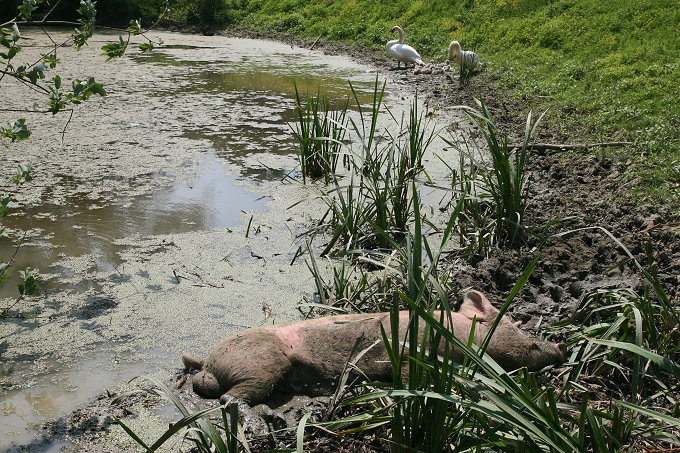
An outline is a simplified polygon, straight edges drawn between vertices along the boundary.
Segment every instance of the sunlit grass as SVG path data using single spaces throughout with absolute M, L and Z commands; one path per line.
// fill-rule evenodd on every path
M 294 135 L 299 143 L 299 158 L 304 182 L 308 177 L 315 179 L 324 177 L 327 182 L 336 171 L 346 132 L 346 120 L 348 101 L 341 110 L 333 111 L 329 110 L 328 96 L 317 93 L 316 97 L 309 95 L 304 99 L 295 84 L 296 109 L 298 116 L 298 121 L 294 130 Z

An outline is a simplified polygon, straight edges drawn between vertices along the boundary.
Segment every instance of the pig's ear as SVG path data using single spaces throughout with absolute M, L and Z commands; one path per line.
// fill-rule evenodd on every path
M 458 312 L 470 319 L 477 318 L 480 320 L 484 320 L 494 318 L 498 311 L 482 293 L 473 290 L 467 292 L 464 297 L 464 300 Z

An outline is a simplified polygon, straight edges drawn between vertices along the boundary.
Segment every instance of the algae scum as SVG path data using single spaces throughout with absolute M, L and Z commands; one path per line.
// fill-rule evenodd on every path
M 182 351 L 204 356 L 218 340 L 241 329 L 299 318 L 295 305 L 313 295 L 314 285 L 303 259 L 297 256 L 299 237 L 324 207 L 309 188 L 282 178 L 297 168 L 296 149 L 288 123 L 295 121 L 293 80 L 303 92 L 316 93 L 320 86 L 338 104 L 349 96 L 347 80 L 351 79 L 363 103 L 370 100 L 375 74 L 348 60 L 271 42 L 155 32 L 166 44 L 147 56 L 133 51 L 123 58 L 105 64 L 98 48 L 118 36 L 98 33 L 80 53 L 71 48 L 61 49 L 58 71 L 63 80 L 93 76 L 108 89 L 108 97 L 92 99 L 78 108 L 61 141 L 66 116 L 29 115 L 27 120 L 34 132 L 29 141 L 13 144 L 3 151 L 9 162 L 2 170 L 11 173 L 18 163 L 31 162 L 36 168 L 35 180 L 19 189 L 10 184 L 10 173 L 2 175 L 2 191 L 13 191 L 18 202 L 1 224 L 11 233 L 25 238 L 12 269 L 35 268 L 46 278 L 41 295 L 20 302 L 11 313 L 18 316 L 0 321 L 0 450 L 57 448 L 41 428 L 47 421 L 58 421 L 75 408 L 96 398 L 105 388 L 145 373 L 156 372 L 164 380 L 179 368 Z M 44 34 L 28 30 L 21 57 L 29 60 L 49 48 Z M 19 86 L 3 83 L 2 99 L 28 104 L 45 101 Z M 1 306 L 10 306 L 16 296 L 16 279 L 2 285 Z M 12 243 L 2 240 L 0 254 L 6 260 L 15 252 Z M 4 124 L 16 118 L 3 111 L 0 121 Z M 51 34 L 57 41 L 66 34 L 56 30 Z M 289 209 L 291 205 L 308 197 L 308 201 Z

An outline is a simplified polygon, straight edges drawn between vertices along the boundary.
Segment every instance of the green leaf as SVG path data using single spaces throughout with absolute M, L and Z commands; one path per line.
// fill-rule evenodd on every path
M 605 453 L 609 451 L 606 443 L 602 435 L 602 428 L 595 417 L 593 410 L 587 406 L 585 410 L 587 419 L 591 434 L 591 438 L 593 443 L 592 447 L 594 452 L 599 453 Z
M 631 343 L 607 340 L 594 339 L 586 337 L 587 340 L 593 343 L 599 344 L 628 351 L 638 355 L 652 362 L 658 366 L 674 375 L 676 378 L 680 379 L 680 367 L 668 358 L 661 356 L 646 349 Z
M 88 39 L 93 35 L 96 16 L 96 8 L 94 3 L 90 0 L 81 0 L 80 5 L 82 6 L 76 11 L 82 16 L 77 21 L 82 24 L 83 28 L 76 28 L 72 33 L 74 43 L 77 50 L 80 50 L 81 47 L 86 44 Z
M 37 5 L 43 3 L 43 0 L 23 0 L 21 5 L 17 8 L 21 16 L 25 20 L 31 20 L 33 12 L 37 9 Z
M 308 419 L 312 414 L 312 412 L 307 412 L 301 419 L 297 428 L 297 438 L 296 453 L 303 453 L 304 449 L 304 429 Z
M 138 48 L 139 48 L 141 52 L 148 52 L 154 49 L 154 43 L 152 42 L 146 42 L 148 43 L 143 43 L 139 44 Z
M 16 184 L 18 184 L 31 181 L 33 179 L 32 175 L 34 168 L 30 163 L 25 163 L 18 166 L 19 171 L 17 175 L 12 176 L 12 178 Z
M 23 279 L 23 283 L 17 285 L 19 291 L 22 296 L 29 296 L 34 294 L 40 289 L 39 282 L 43 280 L 39 275 L 30 270 L 20 271 L 21 278 Z
M 121 57 L 125 52 L 127 48 L 127 43 L 123 40 L 122 36 L 119 36 L 119 42 L 115 42 L 106 44 L 101 48 L 104 52 L 100 55 L 107 57 L 106 61 L 109 61 L 114 58 Z
M 59 75 L 55 75 L 53 78 L 53 80 L 55 87 L 57 90 L 60 89 L 61 85 L 61 78 Z
M 56 54 L 48 54 L 43 57 L 43 63 L 47 65 L 53 70 L 60 61 L 57 57 Z
M 2 217 L 6 216 L 9 210 L 8 205 L 12 200 L 11 195 L 4 194 L 0 199 L 0 217 Z
M 27 139 L 31 134 L 31 131 L 27 128 L 25 124 L 26 120 L 22 118 L 15 120 L 12 124 L 10 128 L 0 128 L 0 137 L 4 137 L 9 139 L 11 143 L 12 142 L 23 140 Z
M 120 419 L 115 417 L 115 423 L 122 427 L 130 437 L 148 452 L 153 452 L 139 436 Z
M 142 32 L 141 25 L 141 19 L 133 20 L 135 19 L 131 20 L 130 19 L 129 25 L 126 30 L 131 33 L 137 35 L 141 33 Z
M 635 411 L 639 413 L 658 420 L 673 426 L 680 427 L 680 419 L 675 418 L 665 414 L 643 407 L 634 404 L 619 400 L 613 400 L 618 404 L 622 406 Z

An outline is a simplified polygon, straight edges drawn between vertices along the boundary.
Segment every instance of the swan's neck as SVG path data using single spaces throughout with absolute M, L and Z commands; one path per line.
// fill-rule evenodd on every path
M 402 29 L 400 27 L 397 31 L 399 35 L 399 37 L 397 41 L 397 43 L 402 44 L 404 39 L 404 33 Z
M 388 49 L 393 46 L 400 43 L 400 40 L 398 39 L 394 39 L 396 40 L 391 40 L 387 42 L 386 46 Z

